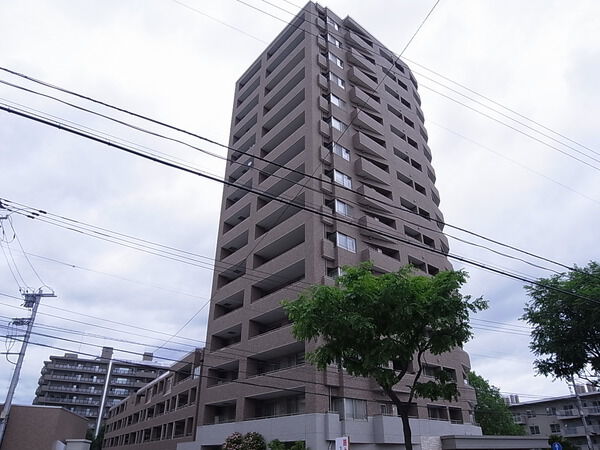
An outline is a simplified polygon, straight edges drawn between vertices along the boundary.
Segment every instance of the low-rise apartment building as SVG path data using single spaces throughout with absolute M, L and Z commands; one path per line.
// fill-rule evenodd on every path
M 534 401 L 510 404 L 509 407 L 517 423 L 523 426 L 527 434 L 534 435 L 548 436 L 552 434 L 561 435 L 583 450 L 587 449 L 587 445 L 583 420 L 577 408 L 577 400 L 575 395 L 570 395 Z M 592 440 L 593 450 L 600 450 L 600 392 L 591 386 L 587 387 L 578 386 L 583 409 L 583 414 L 587 423 L 587 428 Z
M 87 418 L 90 427 L 95 427 L 99 417 L 101 408 L 103 409 L 102 418 L 106 418 L 109 409 L 131 393 L 153 380 L 165 371 L 166 367 L 152 361 L 153 357 L 152 353 L 145 353 L 142 361 L 128 361 L 113 359 L 113 349 L 109 347 L 104 347 L 100 356 L 96 358 L 82 358 L 73 353 L 67 353 L 63 356 L 50 356 L 49 361 L 45 360 L 33 405 L 59 406 Z
M 175 450 L 179 443 L 193 440 L 196 428 L 197 412 L 203 356 L 203 349 L 196 349 L 174 364 L 162 375 L 126 398 L 110 409 L 105 430 L 103 448 L 138 450 Z

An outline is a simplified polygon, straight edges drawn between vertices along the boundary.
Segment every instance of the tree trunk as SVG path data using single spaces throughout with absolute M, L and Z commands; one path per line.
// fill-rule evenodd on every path
M 402 422 L 403 431 L 405 442 L 405 450 L 413 450 L 412 443 L 412 433 L 409 420 L 409 415 L 410 403 L 402 402 L 396 393 L 391 387 L 386 387 L 382 386 L 384 391 L 392 401 L 395 405 Z
M 404 436 L 405 442 L 405 450 L 413 450 L 412 443 L 412 433 L 409 421 L 408 408 L 399 409 L 399 415 L 401 418 Z

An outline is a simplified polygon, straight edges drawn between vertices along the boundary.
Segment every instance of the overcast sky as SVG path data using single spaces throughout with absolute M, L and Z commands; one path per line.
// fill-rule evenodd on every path
M 488 110 L 487 114 L 536 137 L 536 141 L 444 97 L 448 95 L 482 112 L 484 107 L 447 90 L 426 76 L 455 89 L 461 89 L 426 69 L 460 83 L 600 153 L 597 122 L 600 115 L 600 6 L 598 2 L 442 0 L 405 54 L 418 79 L 445 221 L 561 262 L 582 265 L 598 257 L 600 187 L 597 170 L 562 154 L 561 150 L 599 168 L 600 155 L 554 134 L 581 154 Z M 156 118 L 222 142 L 227 143 L 235 81 L 281 30 L 285 24 L 234 0 L 200 0 L 7 1 L 0 2 L 0 65 Z M 81 332 L 77 335 L 40 327 L 36 332 L 60 336 L 73 342 L 36 336 L 31 341 L 97 355 L 104 344 L 135 352 L 153 351 L 200 311 L 175 339 L 156 354 L 171 359 L 204 342 L 210 289 L 210 262 L 194 266 L 140 252 L 13 214 L 13 223 L 25 251 L 47 258 L 29 257 L 42 279 L 57 292 L 57 298 L 44 300 L 37 323 Z M 0 196 L 70 218 L 213 258 L 223 186 L 161 166 L 0 111 Z M 522 400 L 569 393 L 565 384 L 534 375 L 525 324 L 518 320 L 527 299 L 520 282 L 465 266 L 472 276 L 464 292 L 486 297 L 491 307 L 477 318 L 507 324 L 504 332 L 481 329 L 501 326 L 491 322 L 474 321 L 475 337 L 467 346 L 474 370 L 507 393 L 520 393 Z M 405 1 L 322 1 L 340 16 L 350 15 L 393 51 L 401 50 L 434 2 Z M 0 103 L 20 104 L 168 154 L 211 173 L 223 175 L 223 161 L 156 139 L 0 84 Z M 16 402 L 31 403 L 43 361 L 59 351 L 33 345 L 28 349 Z M 532 277 L 549 276 L 547 272 L 450 239 L 452 252 Z M 14 241 L 8 245 L 27 285 L 37 288 L 40 284 Z M 16 299 L 0 296 L 0 326 L 10 317 L 26 316 Z M 18 287 L 0 254 L 0 293 L 18 296 Z M 0 364 L 0 402 L 6 393 L 13 366 L 2 357 Z M 287 21 L 293 16 L 258 0 L 246 1 Z M 2 72 L 0 79 L 53 93 Z M 294 14 L 299 9 L 282 0 L 271 0 Z M 117 351 L 118 358 L 136 359 L 140 357 Z M 224 150 L 194 142 L 224 156 Z M 104 322 L 78 313 L 120 322 Z M 471 92 L 460 91 L 491 106 Z M 143 124 L 122 114 L 121 119 Z M 148 330 L 127 328 L 128 323 Z

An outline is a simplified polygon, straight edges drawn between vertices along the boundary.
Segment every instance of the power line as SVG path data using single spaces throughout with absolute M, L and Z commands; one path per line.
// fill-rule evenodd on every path
M 91 318 L 113 324 L 126 326 L 130 328 L 154 333 L 156 334 L 171 337 L 170 333 L 163 332 L 147 328 L 103 318 L 87 314 L 80 312 L 76 312 L 69 309 L 62 308 L 52 305 L 48 305 L 44 304 L 43 306 L 49 308 L 68 313 L 75 314 L 85 317 Z M 82 321 L 70 318 L 66 318 L 62 316 L 45 312 L 39 312 L 39 314 L 63 320 L 94 327 L 108 330 L 113 332 L 126 333 L 131 336 L 135 336 L 158 340 L 159 338 L 136 333 L 129 331 L 119 330 L 114 328 L 97 324 L 92 324 L 88 321 Z M 204 343 L 204 341 L 178 336 L 179 339 L 197 343 L 199 342 Z M 0 293 L 1 296 L 21 300 L 21 298 L 4 293 Z M 178 345 L 184 345 L 190 347 L 197 347 L 197 345 L 181 342 L 177 342 Z M 6 306 L 14 308 L 20 308 L 17 306 L 8 304 L 0 303 L 0 305 Z
M 428 71 L 451 83 L 492 103 L 554 134 L 595 154 L 600 156 L 600 152 L 586 146 L 514 110 L 505 106 L 489 97 L 484 95 L 429 68 L 408 58 L 403 56 L 403 59 Z M 524 126 L 529 129 L 573 150 L 592 159 L 589 155 L 580 152 L 569 145 L 543 133 L 503 113 L 448 86 L 428 76 L 411 69 L 413 73 L 432 81 L 476 103 Z M 309 9 L 303 10 L 303 7 L 288 1 L 284 0 L 287 3 L 298 8 L 315 17 L 320 17 Z M 263 2 L 271 5 L 285 12 L 294 16 L 298 14 L 287 10 L 265 0 Z M 328 33 L 338 37 L 344 37 L 341 33 L 337 33 L 328 29 Z M 403 74 L 393 71 L 394 74 L 407 80 L 411 79 Z M 376 53 L 367 49 L 361 49 L 364 53 L 376 55 Z M 349 29 L 342 24 L 337 24 L 342 28 Z M 275 16 L 279 20 L 285 22 L 285 20 Z M 422 86 L 428 89 L 430 87 Z M 308 22 L 304 18 L 303 21 Z M 381 67 L 379 64 L 374 64 Z
M 185 3 L 178 0 L 170 0 L 175 3 L 185 8 L 212 20 L 220 24 L 243 34 L 257 41 L 262 43 L 267 44 L 267 42 L 257 37 L 250 34 L 239 28 L 229 24 L 204 12 Z
M 243 164 L 231 158 L 226 158 L 192 145 L 186 142 L 154 132 L 79 106 L 46 94 L 31 90 L 9 83 L 12 86 L 39 95 L 49 98 L 73 107 L 146 133 L 179 143 L 212 156 L 242 165 Z M 487 241 L 547 262 L 558 265 L 569 270 L 575 271 L 578 269 L 569 266 L 504 243 L 498 241 L 468 230 L 461 227 L 446 223 L 441 220 L 429 217 L 428 220 L 436 223 L 441 226 L 446 226 L 474 236 Z M 206 141 L 235 152 L 239 150 L 205 137 L 146 117 L 135 113 L 127 112 L 136 117 L 141 117 L 152 122 Z M 322 180 L 313 174 L 307 174 L 298 170 L 289 168 L 285 166 L 256 155 L 248 155 L 249 157 L 267 162 L 275 166 L 321 182 Z M 528 264 L 533 264 L 524 260 L 491 249 L 459 238 L 446 233 L 445 235 L 471 245 L 475 245 L 503 256 L 519 260 Z M 420 213 L 403 206 L 394 204 L 390 202 L 380 202 L 386 205 L 398 210 L 422 217 Z M 441 230 L 437 230 L 418 224 L 413 224 L 433 232 L 443 234 Z M 341 189 L 353 192 L 352 189 L 339 185 Z M 63 88 L 52 87 L 68 93 L 73 93 Z M 122 109 L 111 105 L 108 107 L 121 111 Z M 284 179 L 274 173 L 269 175 Z M 36 80 L 37 82 L 47 86 L 47 83 Z M 106 105 L 98 100 L 91 101 Z M 364 197 L 379 201 L 367 195 Z M 19 75 L 29 79 L 31 78 L 21 74 Z M 353 205 L 358 205 L 355 201 L 351 201 Z M 251 169 L 259 170 L 252 165 Z M 406 219 L 399 218 L 410 224 Z M 533 266 L 543 268 L 537 264 Z M 308 187 L 314 191 L 319 190 Z M 333 186 L 336 183 L 330 182 Z
M 530 135 L 523 131 L 484 113 L 461 102 L 437 91 L 427 86 L 421 84 L 421 86 L 435 93 L 462 105 L 463 106 L 511 129 L 533 140 L 559 152 L 571 158 L 596 170 L 600 171 L 600 167 L 596 166 L 578 158 L 540 139 Z M 287 24 L 287 21 L 281 18 L 259 8 L 249 4 L 241 0 L 235 0 L 264 14 Z M 394 71 L 392 67 L 388 69 L 378 64 L 374 64 L 384 68 L 384 80 L 387 75 L 386 70 L 391 71 L 395 75 L 410 80 L 410 78 L 398 73 Z M 559 142 L 564 146 L 569 148 L 595 161 L 600 161 L 574 148 L 567 143 Z M 296 25 L 292 21 L 289 25 L 302 30 L 305 33 L 319 37 L 317 35 Z M 533 130 L 537 133 L 557 142 L 556 139 L 537 130 Z M 513 118 L 509 118 L 527 128 L 531 128 L 530 126 L 521 122 Z M 497 111 L 486 105 L 483 106 L 496 112 L 499 114 L 504 115 L 503 113 Z M 341 34 L 337 34 L 328 30 L 329 33 L 335 36 L 341 36 Z M 433 80 L 431 80 L 451 90 L 453 89 Z M 373 51 L 365 50 L 366 53 L 375 55 Z M 396 60 L 403 54 L 398 55 L 393 53 Z M 303 22 L 308 22 L 305 18 L 301 18 Z M 469 98 L 463 94 L 459 93 L 459 95 Z M 311 11 L 307 11 L 309 14 L 314 15 Z M 481 103 L 472 99 L 470 100 Z
M 264 387 L 284 391 L 289 391 L 317 395 L 330 396 L 330 393 L 316 392 L 311 392 L 303 390 L 299 391 L 298 388 L 284 388 L 280 386 L 257 383 L 250 382 L 253 377 L 245 380 L 238 379 L 229 381 L 231 383 L 238 384 L 242 384 L 260 387 Z M 277 376 L 268 372 L 255 377 L 278 379 L 286 381 L 297 382 L 305 384 L 312 384 L 318 386 L 324 386 L 324 384 L 316 381 Z M 47 344 L 30 342 L 30 344 L 62 351 L 79 354 L 96 358 L 97 355 Z M 149 367 L 142 362 L 113 358 L 113 361 L 120 363 L 126 363 L 130 365 L 142 367 Z M 143 353 L 135 352 L 117 348 L 113 350 L 134 355 L 143 356 Z M 168 367 L 161 367 L 161 370 L 176 373 L 181 372 Z M 221 380 L 217 377 L 207 375 L 203 373 L 199 377 L 210 379 Z M 376 391 L 376 389 L 357 388 L 351 390 L 370 392 Z M 162 360 L 176 363 L 180 361 L 179 359 L 165 358 L 156 358 Z M 525 397 L 544 397 L 532 394 L 525 394 L 519 393 L 518 395 Z M 473 392 L 473 389 L 469 387 L 458 387 L 459 390 Z M 216 366 L 209 366 L 204 363 L 203 368 L 210 369 L 220 369 Z M 381 403 L 381 400 L 366 400 L 370 402 Z M 103 347 L 98 345 L 95 347 Z
M 405 57 L 404 59 L 408 61 L 412 64 L 416 65 L 468 91 L 518 116 L 531 122 L 540 127 L 557 135 L 562 138 L 587 150 L 595 154 L 600 155 L 600 152 L 594 150 L 579 142 L 572 139 L 567 136 L 548 127 L 526 116 L 521 113 L 502 104 L 497 101 L 470 88 L 458 82 L 415 61 Z
M 233 186 L 250 193 L 258 194 L 264 197 L 308 211 L 323 217 L 327 217 L 352 226 L 372 231 L 369 227 L 358 225 L 340 217 L 307 208 L 266 192 L 257 191 L 250 187 L 236 184 L 201 172 L 197 170 L 188 168 L 139 151 L 120 144 L 114 143 L 78 130 L 58 124 L 48 120 L 0 104 L 0 109 L 5 111 L 70 133 L 96 142 L 103 143 L 130 154 L 135 155 L 162 165 L 231 186 Z M 431 253 L 437 254 L 498 274 L 531 284 L 541 286 L 559 291 L 564 294 L 594 302 L 600 303 L 600 301 L 552 287 L 547 286 L 537 281 L 494 268 L 470 259 L 431 248 L 425 245 L 421 245 L 393 236 L 386 236 L 413 247 L 421 249 Z M 377 232 L 384 237 L 388 233 Z

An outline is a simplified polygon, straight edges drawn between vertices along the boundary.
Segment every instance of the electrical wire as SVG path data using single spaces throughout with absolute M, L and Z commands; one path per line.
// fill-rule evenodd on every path
M 512 109 L 505 106 L 489 97 L 484 95 L 433 70 L 404 56 L 401 54 L 404 60 L 420 67 L 461 88 L 482 98 L 487 101 L 528 121 L 592 153 L 600 156 L 599 152 L 556 131 Z M 426 75 L 412 69 L 411 72 L 432 81 L 437 84 L 503 116 L 537 133 L 579 153 L 595 161 L 600 162 L 586 154 L 581 152 L 569 145 L 543 133 L 520 121 L 492 108 L 488 105 L 472 98 Z M 263 2 L 271 5 L 293 16 L 299 15 L 298 14 L 287 10 L 265 0 Z M 303 7 L 286 2 L 315 17 L 320 17 L 309 9 L 303 9 Z M 328 29 L 328 33 L 334 36 L 344 38 L 344 35 Z M 256 8 L 254 8 L 272 17 L 285 23 L 284 19 L 274 16 Z M 377 56 L 376 52 L 365 49 L 361 49 L 362 52 Z M 411 79 L 403 74 L 393 71 L 394 74 L 407 80 Z M 341 28 L 348 28 L 341 24 L 337 24 Z M 305 29 L 304 32 L 314 35 Z M 421 84 L 425 88 L 430 89 L 430 88 Z M 380 64 L 374 64 L 383 68 Z M 305 18 L 303 22 L 308 22 Z M 396 57 L 398 55 L 392 52 Z
M 186 134 L 233 151 L 240 151 L 234 148 L 205 137 L 159 121 L 154 120 L 142 115 L 128 111 L 118 107 L 112 106 L 98 100 L 92 99 L 62 88 L 57 87 L 21 74 L 0 67 L 0 69 L 4 70 L 40 84 L 80 97 L 84 98 L 122 112 L 126 112 L 135 117 L 142 118 L 151 122 Z M 218 157 L 234 163 L 242 164 L 230 158 L 225 158 L 180 140 L 165 136 L 127 123 L 79 106 L 61 100 L 55 97 L 40 93 L 32 90 L 28 90 L 29 92 L 36 93 L 87 112 L 92 113 L 116 122 L 153 135 L 183 144 L 196 150 L 201 151 L 215 157 Z M 471 231 L 461 227 L 446 223 L 438 219 L 434 219 L 430 217 L 428 220 L 438 224 L 441 227 L 449 227 L 487 241 L 525 254 L 529 256 L 555 264 L 572 271 L 576 271 L 577 268 L 542 257 L 531 252 L 528 252 L 511 245 L 503 243 Z M 284 168 L 292 172 L 297 173 L 302 176 L 311 178 L 321 182 L 321 179 L 312 175 L 293 169 L 261 157 L 253 155 L 248 155 L 252 158 L 261 160 L 280 168 Z M 381 202 L 384 204 L 398 210 L 420 216 L 419 212 L 412 211 L 411 209 L 388 202 Z M 353 191 L 345 186 L 336 185 L 342 190 Z M 432 232 L 441 233 L 441 230 L 436 230 L 428 227 L 424 227 Z M 450 235 L 446 234 L 447 236 L 456 239 L 460 239 Z M 488 250 L 493 251 L 487 247 L 482 247 Z M 415 225 L 423 227 L 420 223 Z M 503 257 L 508 255 L 500 253 Z M 470 243 L 464 240 L 461 242 Z M 372 198 L 367 195 L 366 198 Z M 356 202 L 351 203 L 356 204 Z M 402 220 L 407 220 L 400 218 Z
M 145 154 L 139 151 L 120 144 L 117 144 L 95 136 L 53 122 L 0 104 L 0 109 L 13 114 L 59 129 L 96 142 L 103 143 L 121 151 L 149 160 L 162 165 L 231 186 L 234 186 L 244 191 L 254 193 L 282 203 L 291 205 L 318 215 L 352 225 L 358 228 L 371 229 L 359 225 L 355 225 L 350 221 L 319 211 L 312 211 L 305 206 L 301 207 L 271 194 L 257 191 L 249 187 L 236 185 L 235 183 L 205 174 L 193 169 L 187 168 L 168 161 L 162 160 L 156 156 Z M 394 239 L 414 247 L 422 249 L 428 252 L 442 255 L 455 260 L 521 281 L 535 285 L 540 285 L 539 282 L 496 269 L 490 267 L 467 258 L 433 249 L 425 245 L 418 245 L 412 242 L 394 237 Z M 577 294 L 565 291 L 561 293 L 569 294 L 574 297 L 584 297 Z M 599 300 L 592 299 L 585 297 L 586 300 L 599 303 Z M 378 234 L 385 235 L 384 233 L 379 232 Z

